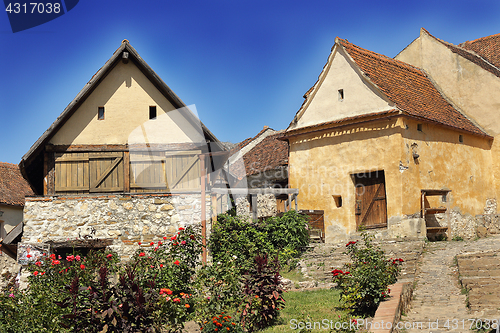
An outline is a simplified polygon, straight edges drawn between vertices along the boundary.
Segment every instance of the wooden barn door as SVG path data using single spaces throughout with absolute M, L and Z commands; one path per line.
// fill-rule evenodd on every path
M 86 153 L 55 153 L 55 193 L 60 194 L 99 192 L 117 192 L 124 191 L 124 173 L 123 152 L 96 152 Z
M 387 210 L 385 184 L 385 177 L 383 171 L 377 171 L 368 173 L 356 174 L 354 176 L 355 188 L 355 203 L 356 225 L 359 230 L 360 227 L 369 228 L 387 227 Z

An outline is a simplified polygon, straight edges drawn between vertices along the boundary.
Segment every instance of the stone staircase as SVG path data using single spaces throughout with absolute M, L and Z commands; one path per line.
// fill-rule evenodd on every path
M 489 251 L 464 254 L 457 255 L 457 259 L 459 274 L 459 278 L 462 286 L 468 290 L 468 302 L 471 311 L 479 311 L 496 309 L 500 309 L 500 250 Z M 495 314 L 499 311 L 493 311 Z
M 317 281 L 321 284 L 329 283 L 332 279 L 331 271 L 334 269 L 341 269 L 345 263 L 350 262 L 348 257 L 345 253 L 345 244 L 335 244 L 313 243 L 302 256 L 300 261 L 299 266 L 303 275 Z M 394 239 L 390 240 L 380 240 L 374 241 L 374 244 L 379 246 L 385 253 L 387 258 L 402 258 L 404 262 L 399 282 L 408 282 L 413 281 L 416 269 L 416 263 L 422 252 L 425 244 L 423 240 L 411 240 Z

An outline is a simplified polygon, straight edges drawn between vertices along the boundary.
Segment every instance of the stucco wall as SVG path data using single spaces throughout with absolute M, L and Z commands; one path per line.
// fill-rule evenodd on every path
M 363 114 L 391 109 L 391 107 L 385 97 L 366 80 L 355 67 L 347 54 L 337 45 L 330 56 L 328 62 L 320 76 L 315 88 L 308 100 L 304 106 L 305 111 L 298 121 L 296 125 L 291 125 L 290 129 L 297 128 Z M 343 99 L 339 99 L 338 92 L 342 88 L 344 97 Z
M 4 205 L 0 205 L 0 226 L 1 224 L 0 233 L 0 238 L 5 238 L 6 234 L 12 230 L 15 226 L 23 221 L 23 207 L 12 206 Z
M 420 37 L 398 55 L 395 58 L 422 68 L 430 75 L 432 79 L 448 98 L 466 114 L 472 118 L 492 136 L 500 135 L 500 121 L 492 121 L 493 119 L 498 120 L 498 110 L 500 110 L 500 78 L 487 71 L 452 51 L 447 47 L 426 33 L 422 31 Z
M 351 174 L 358 173 L 384 170 L 386 179 L 387 207 L 389 215 L 402 215 L 400 201 L 393 198 L 401 198 L 401 175 L 399 171 L 399 162 L 401 154 L 401 145 L 400 124 L 394 119 L 390 121 L 380 121 L 328 131 L 318 134 L 308 134 L 290 139 L 289 176 L 290 187 L 299 189 L 299 209 L 324 210 L 326 242 L 333 242 L 339 237 L 343 237 L 355 231 L 355 201 L 354 192 L 355 186 Z M 333 195 L 340 195 L 342 199 L 342 207 L 337 207 Z
M 351 174 L 382 170 L 385 174 L 387 203 L 387 212 L 389 229 L 388 236 L 416 236 L 423 231 L 420 216 L 420 197 L 422 189 L 451 189 L 449 207 L 458 211 L 464 216 L 468 214 L 474 216 L 483 212 L 487 199 L 496 196 L 492 185 L 490 141 L 485 139 L 428 124 L 422 124 L 422 131 L 417 130 L 417 122 L 403 118 L 389 120 L 375 121 L 362 126 L 343 127 L 342 129 L 325 131 L 320 134 L 307 134 L 290 139 L 290 186 L 299 189 L 299 208 L 325 210 L 326 242 L 332 242 L 355 231 L 356 225 L 355 219 L 354 184 Z M 337 207 L 333 195 L 342 195 L 342 207 Z M 419 158 L 414 160 L 412 147 L 415 143 Z M 463 136 L 463 143 L 459 143 L 459 135 Z
M 145 247 L 151 242 L 161 240 L 165 236 L 170 237 L 181 227 L 189 225 L 201 226 L 201 194 L 180 194 L 178 195 L 106 195 L 94 196 L 27 198 L 25 208 L 23 242 L 34 244 L 51 240 L 58 242 L 89 237 L 96 239 L 112 239 L 113 243 L 110 247 L 121 255 L 122 259 L 127 259 L 139 247 L 138 242 L 142 242 Z M 207 220 L 210 220 L 210 198 L 207 197 Z
M 189 123 L 179 112 L 174 111 L 173 105 L 158 91 L 132 61 L 126 64 L 120 62 L 96 88 L 93 92 L 82 104 L 75 113 L 53 137 L 49 143 L 56 144 L 118 144 L 151 142 L 156 143 L 171 143 L 200 142 L 203 138 L 200 127 Z M 157 106 L 157 120 L 149 120 L 149 106 Z M 97 120 L 98 107 L 105 107 L 105 120 Z M 170 135 L 164 135 L 167 131 Z

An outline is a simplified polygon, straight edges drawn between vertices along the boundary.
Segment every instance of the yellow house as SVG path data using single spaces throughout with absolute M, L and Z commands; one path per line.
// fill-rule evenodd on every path
M 439 41 L 422 29 L 422 35 L 394 59 L 361 48 L 343 39 L 337 38 L 326 63 L 315 85 L 306 93 L 304 102 L 283 136 L 289 141 L 289 186 L 299 189 L 299 209 L 324 210 L 326 242 L 345 239 L 360 229 L 373 229 L 377 235 L 387 237 L 433 237 L 443 232 L 450 238 L 457 236 L 467 238 L 474 237 L 478 231 L 498 232 L 498 221 L 491 219 L 496 212 L 498 159 L 496 137 L 500 130 L 500 120 L 497 116 L 500 104 L 500 83 L 499 68 L 466 48 Z

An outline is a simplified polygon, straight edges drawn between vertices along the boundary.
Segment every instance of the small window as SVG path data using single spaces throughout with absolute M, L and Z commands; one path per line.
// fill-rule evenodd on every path
M 421 124 L 417 124 L 417 130 L 421 132 L 422 132 L 423 128 L 423 125 Z
M 337 208 L 343 207 L 342 206 L 342 197 L 339 195 L 333 195 L 333 198 L 335 202 Z
M 105 119 L 104 114 L 105 114 L 105 110 L 104 107 L 98 107 L 98 120 L 103 120 Z
M 156 119 L 157 115 L 157 111 L 156 106 L 150 106 L 149 109 L 149 119 L 151 120 Z
M 338 92 L 338 99 L 339 101 L 343 101 L 344 99 L 344 91 L 343 89 L 339 89 Z
M 459 142 L 462 143 L 463 143 L 463 135 L 459 135 Z

